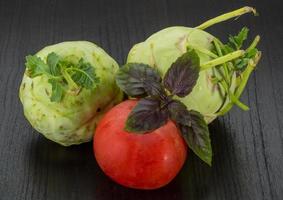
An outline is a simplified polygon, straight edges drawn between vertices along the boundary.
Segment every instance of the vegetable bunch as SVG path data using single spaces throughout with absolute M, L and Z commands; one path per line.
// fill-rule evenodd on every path
M 94 135 L 94 153 L 98 163 L 104 172 L 115 181 L 128 187 L 143 189 L 153 189 L 161 187 L 170 182 L 177 174 L 184 164 L 187 154 L 187 146 L 204 162 L 211 166 L 213 156 L 208 125 L 217 117 L 225 114 L 235 105 L 244 110 L 249 110 L 248 106 L 241 102 L 240 97 L 246 85 L 250 75 L 260 60 L 261 53 L 257 48 L 260 37 L 256 36 L 249 45 L 245 44 L 248 37 L 248 28 L 244 27 L 236 35 L 229 35 L 226 43 L 203 30 L 215 24 L 250 12 L 257 14 L 254 8 L 244 7 L 237 10 L 221 15 L 193 28 L 187 27 L 170 27 L 157 32 L 144 41 L 133 46 L 128 55 L 127 63 L 119 68 L 117 64 L 109 55 L 96 45 L 87 41 L 66 42 L 46 47 L 38 53 L 26 57 L 26 69 L 20 89 L 20 98 L 24 108 L 24 114 L 34 128 L 48 138 L 60 144 L 67 146 L 90 141 Z M 123 99 L 123 92 L 131 99 L 114 106 Z
M 145 42 L 139 43 L 133 47 L 129 53 L 127 64 L 120 69 L 116 78 L 118 86 L 129 96 L 138 98 L 142 97 L 131 113 L 126 123 L 125 130 L 137 133 L 142 133 L 149 132 L 164 125 L 168 119 L 172 120 L 178 125 L 183 137 L 190 148 L 207 164 L 211 165 L 212 156 L 212 152 L 209 133 L 207 124 L 218 116 L 226 114 L 234 104 L 244 110 L 250 109 L 243 103 L 239 99 L 246 85 L 251 72 L 253 71 L 261 56 L 261 52 L 256 47 L 260 38 L 258 35 L 246 48 L 244 45 L 248 35 L 248 28 L 244 27 L 235 35 L 229 35 L 227 43 L 221 42 L 218 38 L 207 33 L 202 30 L 216 23 L 250 12 L 256 13 L 254 9 L 250 7 L 245 7 L 229 13 L 228 13 L 207 21 L 196 28 L 176 27 L 172 27 L 162 30 L 148 38 Z
M 139 97 L 146 96 L 139 100 L 137 105 L 133 109 L 128 118 L 124 130 L 135 133 L 146 133 L 154 130 L 166 124 L 169 119 L 173 120 L 181 131 L 183 137 L 191 149 L 203 160 L 211 166 L 212 153 L 208 128 L 208 127 L 202 115 L 198 112 L 194 110 L 188 110 L 186 106 L 180 101 L 174 98 L 175 96 L 182 97 L 189 95 L 197 81 L 200 70 L 200 65 L 199 58 L 195 51 L 192 50 L 185 53 L 173 63 L 165 75 L 163 81 L 156 69 L 144 64 L 130 63 L 122 67 L 117 73 L 116 80 L 119 87 L 128 95 L 134 97 Z

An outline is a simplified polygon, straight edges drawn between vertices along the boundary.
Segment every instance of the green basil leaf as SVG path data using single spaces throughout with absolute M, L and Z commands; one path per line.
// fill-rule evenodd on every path
M 199 76 L 200 68 L 200 61 L 199 57 L 195 51 L 193 50 L 192 50 L 185 53 L 176 60 L 171 66 L 165 75 L 163 83 L 164 83 L 165 88 L 171 92 L 171 94 L 176 95 L 180 97 L 184 97 L 186 96 L 191 92 L 195 85 Z

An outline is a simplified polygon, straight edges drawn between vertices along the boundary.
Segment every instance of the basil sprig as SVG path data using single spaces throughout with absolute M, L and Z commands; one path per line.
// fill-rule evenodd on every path
M 121 67 L 116 76 L 116 81 L 119 87 L 128 95 L 134 97 L 140 97 L 140 99 L 129 115 L 125 126 L 125 130 L 139 134 L 144 134 L 150 131 L 152 131 L 164 125 L 170 119 L 176 123 L 183 137 L 187 144 L 199 158 L 211 166 L 212 154 L 211 144 L 208 127 L 203 117 L 199 112 L 192 110 L 188 110 L 184 104 L 178 100 L 174 99 L 175 95 L 179 97 L 184 97 L 190 94 L 194 87 L 199 76 L 200 68 L 200 60 L 197 54 L 194 50 L 190 50 L 178 58 L 171 66 L 165 75 L 163 80 L 156 69 L 148 65 L 139 63 L 129 63 Z

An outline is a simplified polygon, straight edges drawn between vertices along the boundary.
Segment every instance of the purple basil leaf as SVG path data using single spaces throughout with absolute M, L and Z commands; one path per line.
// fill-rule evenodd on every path
M 180 124 L 184 125 L 191 126 L 191 116 L 189 111 L 188 111 L 186 106 L 181 102 L 177 100 L 172 100 L 168 105 L 168 109 L 170 117 L 170 119 L 171 119 L 177 123 Z
M 146 92 L 149 96 L 157 97 L 161 99 L 161 100 L 165 100 L 167 97 L 167 95 L 164 89 L 164 88 L 161 83 L 154 80 L 155 81 L 148 81 L 144 83 L 144 87 Z
M 171 94 L 176 95 L 180 97 L 184 97 L 188 95 L 192 90 L 196 83 L 199 75 L 200 67 L 200 61 L 198 56 L 194 50 L 192 50 L 185 53 L 176 60 L 171 66 L 165 75 L 164 80 L 163 80 L 165 88 L 171 92 Z
M 168 119 L 168 111 L 165 106 L 165 108 L 161 108 L 161 102 L 159 99 L 151 97 L 147 97 L 140 100 L 131 112 L 126 122 L 125 130 L 130 132 L 139 133 L 143 133 L 154 130 L 160 127 L 166 123 Z
M 155 92 L 157 87 L 159 91 L 160 90 L 162 89 L 161 82 L 161 78 L 157 70 L 149 66 L 149 65 L 137 63 L 128 63 L 120 68 L 116 76 L 116 82 L 119 87 L 128 95 L 133 97 L 137 97 L 144 96 L 147 94 L 152 96 L 151 92 Z M 153 87 L 154 84 L 155 90 Z
M 211 166 L 212 156 L 212 151 L 211 144 L 208 127 L 203 117 L 200 113 L 191 110 L 190 112 L 189 110 L 191 121 L 191 126 L 186 125 L 178 123 L 182 134 L 185 140 L 188 145 L 198 157 L 209 165 Z

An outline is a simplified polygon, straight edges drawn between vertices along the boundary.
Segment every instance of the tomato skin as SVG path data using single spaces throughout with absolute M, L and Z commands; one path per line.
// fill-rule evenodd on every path
M 137 103 L 135 100 L 127 100 L 112 108 L 103 118 L 98 125 L 94 137 L 94 154 L 99 165 L 106 175 L 118 183 L 127 187 L 139 189 L 154 189 L 159 188 L 169 183 L 178 173 L 182 167 L 185 161 L 187 153 L 187 148 L 176 126 L 172 121 L 168 121 L 165 125 L 147 134 L 135 134 L 124 131 L 124 128 L 126 120 L 130 112 Z

